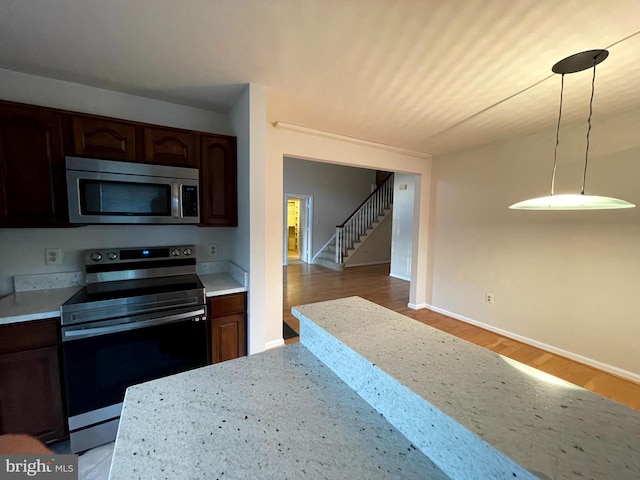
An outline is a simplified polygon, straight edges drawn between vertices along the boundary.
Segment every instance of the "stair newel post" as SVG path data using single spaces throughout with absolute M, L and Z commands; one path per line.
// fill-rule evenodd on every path
M 335 250 L 335 260 L 336 264 L 340 264 L 340 258 L 339 260 L 340 254 L 339 254 L 341 247 L 341 234 L 342 228 L 338 227 L 336 227 L 336 232 L 335 237 L 336 241 Z

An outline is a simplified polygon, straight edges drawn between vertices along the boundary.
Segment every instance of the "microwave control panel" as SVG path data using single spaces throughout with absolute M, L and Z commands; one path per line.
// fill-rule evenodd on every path
M 192 186 L 182 185 L 182 217 L 198 217 L 198 186 Z

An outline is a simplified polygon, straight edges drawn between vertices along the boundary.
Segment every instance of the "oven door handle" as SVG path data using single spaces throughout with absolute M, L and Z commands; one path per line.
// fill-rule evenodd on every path
M 99 335 L 103 335 L 149 327 L 178 322 L 195 316 L 194 321 L 201 321 L 205 318 L 196 318 L 205 315 L 205 309 L 203 308 L 198 310 L 194 310 L 187 312 L 144 320 L 127 322 L 123 323 L 120 318 L 115 324 L 89 328 L 80 328 L 71 326 L 62 328 L 63 340 L 74 340 Z

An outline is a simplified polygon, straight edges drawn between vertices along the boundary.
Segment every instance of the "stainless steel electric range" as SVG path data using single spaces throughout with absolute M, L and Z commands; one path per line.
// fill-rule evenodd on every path
M 205 290 L 196 273 L 196 250 L 194 245 L 181 246 L 91 250 L 85 251 L 85 265 L 87 285 L 61 306 L 64 375 L 66 390 L 71 449 L 75 453 L 115 440 L 125 389 L 132 385 L 206 365 L 208 360 Z

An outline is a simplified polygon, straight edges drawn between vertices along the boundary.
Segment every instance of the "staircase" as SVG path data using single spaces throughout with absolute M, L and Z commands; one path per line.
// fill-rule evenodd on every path
M 322 248 L 313 259 L 312 263 L 336 270 L 343 270 L 349 259 L 373 231 L 392 210 L 393 192 L 393 174 L 390 174 L 348 218 L 340 225 L 336 226 L 336 233 Z

